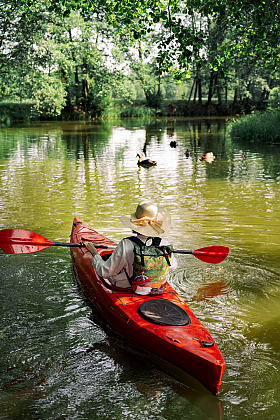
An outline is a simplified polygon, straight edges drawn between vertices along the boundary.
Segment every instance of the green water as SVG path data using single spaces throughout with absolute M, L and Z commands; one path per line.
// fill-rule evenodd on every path
M 219 265 L 206 264 L 192 256 L 178 255 L 178 269 L 172 274 L 171 281 L 217 342 L 227 364 L 218 398 L 190 384 L 182 384 L 164 372 L 147 357 L 130 347 L 99 324 L 73 279 L 70 256 L 68 248 L 51 247 L 41 252 L 27 255 L 9 255 L 0 250 L 0 308 L 2 321 L 0 327 L 0 419 L 114 419 L 118 420 L 175 419 L 279 419 L 280 385 L 279 379 L 280 363 L 280 227 L 279 190 L 280 178 L 279 145 L 267 146 L 230 139 L 226 134 L 227 121 L 223 120 L 178 119 L 173 121 L 160 119 L 147 121 L 37 123 L 0 129 L 0 229 L 19 228 L 34 231 L 53 241 L 68 241 L 73 218 L 77 216 L 106 236 L 117 241 L 130 233 L 117 217 L 132 212 L 141 198 L 149 198 L 168 209 L 172 217 L 171 243 L 178 249 L 194 249 L 211 245 L 225 245 L 231 249 L 228 258 Z M 157 167 L 138 169 L 136 156 L 146 145 L 146 157 L 158 161 Z M 212 163 L 197 160 L 204 152 L 213 152 L 215 158 Z M 170 141 L 176 141 L 177 148 L 170 147 Z M 186 149 L 190 149 L 190 158 L 185 156 Z

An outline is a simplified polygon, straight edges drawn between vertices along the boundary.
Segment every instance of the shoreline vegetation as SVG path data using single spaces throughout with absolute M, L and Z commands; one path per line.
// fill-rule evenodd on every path
M 103 107 L 99 107 L 96 111 L 93 106 L 91 109 L 85 110 L 81 107 L 72 105 L 63 108 L 59 114 L 46 111 L 37 112 L 35 104 L 31 100 L 25 101 L 4 101 L 0 102 L 0 123 L 20 121 L 43 121 L 48 120 L 52 121 L 67 120 L 96 120 L 117 119 L 137 117 L 154 117 L 158 116 L 179 117 L 220 117 L 246 115 L 256 112 L 264 112 L 268 109 L 275 109 L 275 102 L 270 107 L 268 103 L 263 107 L 259 107 L 253 103 L 245 106 L 242 102 L 228 102 L 219 104 L 214 102 L 210 104 L 206 101 L 197 102 L 185 99 L 164 98 L 151 105 L 145 100 L 128 101 L 113 99 Z
M 59 116 L 33 113 L 33 103 L 4 102 L 0 103 L 0 127 L 19 122 L 42 121 L 74 121 L 76 120 L 87 121 L 114 119 L 141 118 L 148 118 L 165 117 L 169 118 L 184 117 L 200 117 L 204 118 L 219 117 L 233 117 L 228 126 L 228 133 L 233 138 L 239 138 L 249 142 L 265 143 L 272 144 L 280 144 L 280 111 L 274 110 L 270 110 L 248 114 L 242 113 L 242 108 L 236 109 L 213 104 L 210 107 L 206 105 L 197 106 L 190 104 L 185 100 L 176 100 L 171 103 L 167 101 L 162 102 L 160 107 L 156 108 L 149 107 L 144 101 L 139 101 L 132 105 L 128 105 L 120 101 L 113 101 L 111 106 L 100 117 L 95 117 L 89 112 L 85 112 L 74 107 L 73 109 L 63 110 Z M 240 110 L 240 114 L 236 111 Z
M 267 111 L 263 113 L 259 113 L 248 115 L 239 119 L 234 119 L 230 122 L 229 127 L 229 133 L 232 138 L 239 138 L 246 141 L 251 142 L 273 144 L 280 144 L 280 111 Z
M 75 106 L 65 107 L 59 115 L 46 112 L 36 112 L 35 105 L 32 101 L 12 102 L 0 102 L 0 122 L 3 123 L 9 121 L 13 122 L 18 121 L 42 121 L 49 120 L 53 121 L 66 120 L 98 120 L 147 117 L 155 117 L 159 116 L 176 117 L 234 116 L 245 112 L 245 109 L 241 105 L 223 105 L 211 103 L 212 105 L 195 103 L 192 101 L 184 99 L 165 99 L 160 101 L 152 106 L 148 104 L 146 100 L 139 100 L 127 102 L 120 100 L 113 100 L 103 109 L 98 109 L 98 113 L 91 109 L 86 111 L 81 107 Z
M 25 0 L 11 0 L 3 3 L 0 21 L 0 52 L 1 56 L 0 75 L 0 124 L 34 121 L 88 121 L 130 118 L 216 118 L 220 117 L 241 120 L 238 124 L 238 134 L 232 130 L 232 135 L 238 137 L 245 136 L 250 141 L 277 143 L 279 138 L 271 112 L 267 118 L 260 119 L 260 115 L 271 110 L 280 111 L 280 24 L 278 3 L 261 1 L 252 4 L 242 1 L 232 2 L 229 8 L 227 1 L 180 1 L 175 0 L 154 2 L 124 1 L 102 2 L 92 0 L 83 2 L 43 0 L 32 2 Z M 247 122 L 242 133 L 243 116 L 255 114 L 258 124 Z M 255 125 L 259 127 L 256 133 L 252 135 Z

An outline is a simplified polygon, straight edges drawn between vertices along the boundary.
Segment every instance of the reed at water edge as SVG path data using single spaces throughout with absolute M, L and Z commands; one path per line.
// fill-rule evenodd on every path
M 233 121 L 229 125 L 229 132 L 232 138 L 240 138 L 244 140 L 257 142 L 260 143 L 265 143 L 274 144 L 280 142 L 280 111 L 269 111 L 262 113 L 249 115 Z

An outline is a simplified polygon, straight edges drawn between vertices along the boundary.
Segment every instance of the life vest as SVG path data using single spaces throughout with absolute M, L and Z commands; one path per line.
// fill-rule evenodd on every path
M 159 245 L 161 241 L 161 238 L 152 238 L 152 244 L 148 246 L 142 242 L 139 238 L 133 236 L 133 237 L 126 238 L 130 240 L 134 243 L 134 253 L 133 274 L 130 278 L 125 270 L 128 279 L 135 294 L 144 295 L 158 295 L 164 293 L 168 276 L 171 254 L 173 250 L 173 246 L 169 245 Z

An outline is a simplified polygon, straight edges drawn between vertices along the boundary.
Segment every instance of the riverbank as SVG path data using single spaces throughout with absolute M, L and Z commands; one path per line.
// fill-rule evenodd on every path
M 138 100 L 131 104 L 126 103 L 121 100 L 114 100 L 108 105 L 106 109 L 92 110 L 85 110 L 74 106 L 69 109 L 64 109 L 60 115 L 54 115 L 47 113 L 39 113 L 34 110 L 34 103 L 30 102 L 4 102 L 0 103 L 0 121 L 2 124 L 16 121 L 38 121 L 47 120 L 54 121 L 61 120 L 65 121 L 82 120 L 108 119 L 119 118 L 131 118 L 163 116 L 176 117 L 197 117 L 226 116 L 231 116 L 249 113 L 249 111 L 242 108 L 242 104 L 220 104 L 213 102 L 209 105 L 206 100 L 203 104 L 185 99 L 172 100 L 163 99 L 157 104 L 148 104 L 146 100 Z
M 91 111 L 86 112 L 76 107 L 70 110 L 65 110 L 58 116 L 34 113 L 32 103 L 0 103 L 0 123 L 4 125 L 16 122 L 41 121 L 70 121 L 123 119 L 130 118 L 146 118 L 165 117 L 169 118 L 184 117 L 216 117 L 237 116 L 228 124 L 228 132 L 232 138 L 240 138 L 249 142 L 255 142 L 275 144 L 280 142 L 280 111 L 269 111 L 262 113 L 261 112 L 249 115 L 245 115 L 241 118 L 239 118 L 242 113 L 237 113 L 237 108 L 230 107 L 226 108 L 213 103 L 210 106 L 206 104 L 202 105 L 195 104 L 185 100 L 178 100 L 173 102 L 165 101 L 161 101 L 161 106 L 157 108 L 149 107 L 145 101 L 140 101 L 136 102 L 132 105 L 128 105 L 121 101 L 116 100 L 112 104 L 105 112 L 96 114 Z
M 250 142 L 254 142 L 274 144 L 278 143 L 280 144 L 280 111 L 268 111 L 263 113 L 249 115 L 239 119 L 233 120 L 229 123 L 228 131 L 232 138 L 240 138 L 243 140 Z

